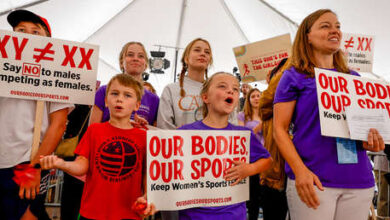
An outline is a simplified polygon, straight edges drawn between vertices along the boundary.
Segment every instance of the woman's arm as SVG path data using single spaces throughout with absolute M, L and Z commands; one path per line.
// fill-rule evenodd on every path
M 89 122 L 89 126 L 90 125 L 94 123 L 98 123 L 102 122 L 103 116 L 103 112 L 97 105 L 93 105 L 91 114 Z
M 51 113 L 50 112 L 49 119 L 49 125 L 45 133 L 37 153 L 30 163 L 33 165 L 39 162 L 40 156 L 43 155 L 48 155 L 54 152 L 64 133 L 66 128 L 67 117 L 69 109 L 68 108 L 64 108 Z
M 279 148 L 279 150 L 286 161 L 290 166 L 295 175 L 296 179 L 296 186 L 298 194 L 301 199 L 308 207 L 316 209 L 320 205 L 319 200 L 314 188 L 314 184 L 319 188 L 317 189 L 323 190 L 322 185 L 318 177 L 307 168 L 301 159 L 288 133 L 289 126 L 291 121 L 294 110 L 295 109 L 296 101 L 286 102 L 276 103 L 274 106 L 274 128 L 273 130 L 274 138 Z

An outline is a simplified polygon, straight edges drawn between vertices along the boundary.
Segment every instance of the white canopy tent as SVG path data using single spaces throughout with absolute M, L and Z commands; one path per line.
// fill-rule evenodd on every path
M 346 32 L 375 35 L 374 70 L 375 74 L 386 80 L 390 81 L 390 65 L 386 64 L 386 55 L 390 49 L 390 29 L 385 25 L 390 19 L 390 2 L 385 0 L 370 1 L 364 0 L 329 0 L 325 1 L 315 0 L 297 0 L 293 1 L 283 0 L 112 0 L 108 1 L 98 0 L 42 0 L 38 1 L 24 0 L 1 0 L 0 5 L 0 29 L 11 30 L 6 20 L 7 13 L 13 9 L 23 7 L 47 18 L 52 28 L 54 38 L 70 40 L 95 44 L 100 46 L 98 78 L 105 85 L 111 76 L 119 72 L 118 57 L 121 47 L 128 41 L 141 41 L 149 51 L 161 49 L 166 52 L 165 58 L 171 61 L 171 67 L 165 70 L 165 74 L 150 74 L 149 80 L 155 87 L 160 95 L 165 85 L 174 81 L 175 47 L 178 51 L 178 57 L 177 74 L 181 69 L 180 58 L 186 44 L 195 38 L 200 37 L 207 39 L 212 46 L 214 63 L 209 72 L 224 71 L 232 72 L 233 67 L 237 65 L 232 51 L 233 47 L 265 39 L 286 33 L 291 33 L 293 39 L 297 26 L 306 15 L 319 8 L 330 8 L 336 12 L 342 25 L 342 30 Z

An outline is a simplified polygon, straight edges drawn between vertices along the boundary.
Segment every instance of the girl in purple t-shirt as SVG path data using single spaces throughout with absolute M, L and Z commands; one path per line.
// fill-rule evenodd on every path
M 124 45 L 119 55 L 119 63 L 122 73 L 126 73 L 132 76 L 141 83 L 142 81 L 142 75 L 146 68 L 148 63 L 148 59 L 146 51 L 142 43 L 136 42 L 129 42 Z M 139 122 L 147 124 L 154 125 L 157 119 L 157 113 L 159 104 L 159 100 L 158 96 L 149 91 L 144 88 L 144 94 L 141 99 L 141 104 L 140 108 L 131 115 L 131 119 L 133 119 Z M 110 117 L 109 111 L 106 105 L 105 101 L 106 95 L 106 85 L 100 87 L 96 93 L 95 99 L 95 103 L 92 109 L 92 113 L 90 119 L 90 124 L 109 121 Z
M 234 110 L 238 103 L 239 95 L 239 84 L 237 80 L 233 75 L 223 72 L 219 72 L 210 77 L 203 85 L 201 92 L 201 97 L 203 101 L 203 121 L 198 121 L 181 127 L 178 129 L 201 130 L 250 130 L 244 127 L 232 125 L 228 122 L 229 114 Z M 246 163 L 241 161 L 234 161 L 234 167 L 228 170 L 225 179 L 228 181 L 234 180 L 233 186 L 245 178 L 249 176 L 255 175 L 267 169 L 270 165 L 272 160 L 268 152 L 254 135 L 251 131 L 250 148 L 250 163 Z M 246 211 L 245 202 L 240 203 L 227 206 L 213 207 L 204 207 L 187 209 L 179 211 L 179 220 L 193 219 L 204 220 L 225 220 L 229 219 L 242 220 L 246 220 Z
M 277 89 L 274 101 L 274 136 L 280 151 L 286 161 L 286 173 L 288 177 L 287 192 L 288 203 L 290 215 L 293 220 L 340 220 L 345 219 L 366 220 L 373 195 L 374 181 L 369 160 L 366 154 L 366 150 L 377 151 L 384 149 L 383 139 L 375 129 L 371 129 L 368 138 L 368 142 L 353 141 L 345 139 L 341 141 L 333 137 L 322 136 L 319 117 L 319 112 L 314 74 L 314 67 L 329 69 L 344 73 L 357 75 L 357 73 L 349 70 L 346 64 L 342 53 L 339 48 L 342 37 L 339 22 L 336 15 L 329 9 L 321 9 L 311 14 L 304 19 L 298 29 L 293 46 L 292 55 L 289 59 L 289 68 L 284 72 Z M 346 164 L 337 156 L 337 147 L 348 142 L 356 146 L 356 152 L 357 162 Z M 293 139 L 291 140 L 288 132 L 290 123 L 293 123 Z
M 262 122 L 260 117 L 260 113 L 259 109 L 261 92 L 257 88 L 253 88 L 247 93 L 243 109 L 243 111 L 238 114 L 238 125 L 247 127 L 252 130 L 256 137 L 259 139 L 264 147 L 264 138 L 262 132 Z M 250 177 L 250 199 L 247 203 L 248 213 L 248 220 L 256 220 L 258 219 L 260 204 L 260 180 L 259 175 L 255 175 Z

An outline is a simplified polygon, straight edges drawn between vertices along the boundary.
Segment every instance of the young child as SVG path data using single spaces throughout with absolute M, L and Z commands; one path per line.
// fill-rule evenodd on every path
M 234 110 L 238 103 L 239 97 L 239 85 L 238 81 L 233 75 L 222 72 L 218 72 L 204 82 L 201 92 L 201 97 L 203 101 L 203 121 L 198 121 L 181 127 L 178 129 L 197 130 L 250 130 L 250 129 L 240 126 L 236 126 L 228 122 L 229 114 Z M 228 170 L 225 179 L 228 181 L 234 180 L 233 186 L 237 184 L 243 179 L 262 172 L 270 166 L 272 160 L 269 155 L 251 130 L 250 148 L 250 163 L 246 163 L 241 161 L 234 161 L 234 166 Z M 246 220 L 246 209 L 245 202 L 230 205 L 217 207 L 204 207 L 187 209 L 179 211 L 179 220 L 195 219 L 200 220 L 219 219 L 225 219 Z
M 52 153 L 61 139 L 66 126 L 67 114 L 73 109 L 73 105 L 68 103 L 45 102 L 44 112 L 43 113 L 40 145 L 37 154 L 30 160 L 36 109 L 36 101 L 4 97 L 0 97 L 1 114 L 0 115 L 0 195 L 0 219 L 49 219 L 44 208 L 44 200 L 46 195 L 48 180 L 48 172 L 41 174 L 41 170 L 37 168 L 33 168 L 35 164 L 39 163 L 39 159 L 40 155 L 48 155 Z M 15 32 L 50 37 L 51 33 L 50 25 L 46 19 L 32 12 L 25 10 L 16 10 L 7 15 L 7 20 Z
M 55 168 L 60 169 L 72 175 L 87 175 L 82 198 L 80 211 L 81 219 L 105 219 L 109 220 L 114 219 L 140 219 L 145 216 L 139 216 L 136 212 L 131 209 L 137 198 L 142 196 L 144 188 L 142 183 L 146 183 L 145 175 L 146 139 L 146 131 L 133 127 L 129 119 L 131 114 L 139 108 L 141 98 L 143 94 L 143 85 L 128 74 L 118 74 L 112 78 L 108 84 L 105 103 L 110 112 L 110 118 L 108 122 L 92 124 L 85 133 L 75 152 L 78 156 L 75 161 L 66 162 L 62 159 L 55 156 L 48 156 L 41 158 L 40 162 L 43 169 L 48 169 Z M 154 205 L 148 205 L 143 214 L 147 215 L 154 213 Z

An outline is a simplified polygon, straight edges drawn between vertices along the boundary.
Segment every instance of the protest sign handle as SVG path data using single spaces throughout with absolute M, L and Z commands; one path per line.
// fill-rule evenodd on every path
M 44 104 L 45 102 L 41 100 L 37 100 L 36 110 L 34 128 L 33 138 L 31 154 L 30 160 L 32 161 L 38 150 L 39 145 L 40 143 L 40 137 L 42 124 L 43 112 L 44 108 Z

